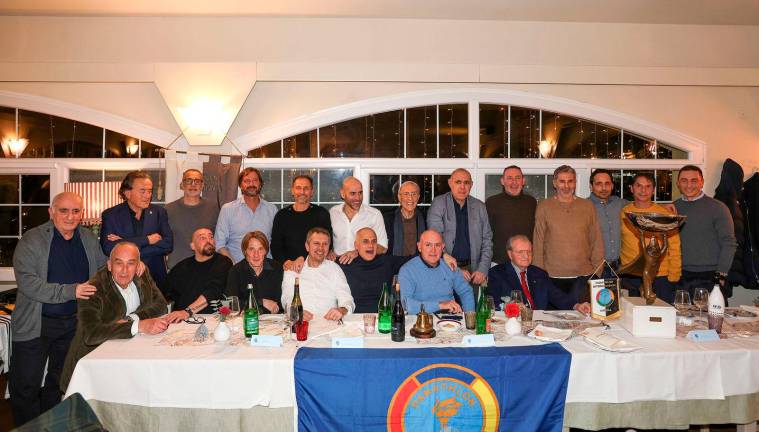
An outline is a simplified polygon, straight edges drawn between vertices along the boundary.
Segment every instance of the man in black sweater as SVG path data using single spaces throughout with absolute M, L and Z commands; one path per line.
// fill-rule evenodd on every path
M 311 203 L 313 192 L 313 182 L 310 176 L 300 175 L 294 178 L 291 188 L 294 204 L 283 208 L 276 213 L 273 223 L 271 242 L 271 255 L 277 261 L 284 264 L 299 257 L 306 257 L 308 254 L 305 248 L 306 235 L 312 228 L 319 227 L 326 229 L 332 235 L 330 215 L 327 210 L 320 206 Z
M 345 264 L 340 264 L 348 282 L 355 305 L 354 313 L 376 313 L 383 283 L 391 284 L 394 275 L 398 274 L 400 267 L 417 255 L 403 256 L 395 256 L 389 253 L 378 254 L 376 234 L 373 229 L 367 227 L 357 231 L 354 244 L 359 256 Z M 456 260 L 448 254 L 444 254 L 443 259 L 452 270 L 456 271 Z
M 700 168 L 693 165 L 686 165 L 678 172 L 677 185 L 682 195 L 674 204 L 679 214 L 686 215 L 687 219 L 680 232 L 682 256 L 682 287 L 689 290 L 692 297 L 696 287 L 711 289 L 715 273 L 720 276 L 723 294 L 726 299 L 733 294 L 730 285 L 724 285 L 727 274 L 731 267 L 737 244 L 734 234 L 733 222 L 729 210 L 723 203 L 705 195 L 703 191 L 704 180 Z
M 503 188 L 503 192 L 488 198 L 485 203 L 491 227 L 493 231 L 493 255 L 492 262 L 497 263 L 502 263 L 506 261 L 507 257 L 505 252 L 508 248 L 508 240 L 514 235 L 523 235 L 531 240 L 534 228 L 537 202 L 535 198 L 528 194 L 524 193 L 525 178 L 519 166 L 512 165 L 505 168 L 500 181 Z
M 221 298 L 232 263 L 229 258 L 216 252 L 214 235 L 209 228 L 199 228 L 193 234 L 190 246 L 195 255 L 181 261 L 171 269 L 165 282 L 166 291 L 174 302 L 173 312 L 168 315 L 170 322 L 176 322 L 187 319 L 196 313 L 214 313 L 210 303 Z

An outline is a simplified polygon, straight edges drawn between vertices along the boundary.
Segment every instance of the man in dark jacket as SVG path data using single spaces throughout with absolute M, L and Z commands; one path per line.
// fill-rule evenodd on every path
M 419 239 L 419 237 L 427 228 L 427 224 L 424 219 L 424 215 L 417 205 L 419 202 L 420 192 L 419 185 L 412 181 L 405 181 L 398 190 L 398 200 L 400 207 L 395 211 L 386 213 L 382 216 L 385 220 L 385 230 L 387 233 L 387 250 L 391 255 L 400 256 L 409 256 L 417 254 L 416 243 Z
M 148 334 L 159 334 L 168 328 L 169 322 L 164 316 L 167 311 L 167 303 L 147 271 L 140 276 L 136 276 L 140 258 L 139 248 L 131 242 L 121 242 L 112 249 L 107 266 L 99 270 L 89 282 L 97 289 L 89 299 L 81 300 L 78 305 L 78 322 L 76 332 L 66 359 L 60 383 L 61 391 L 66 391 L 77 362 L 107 340 L 132 338 L 139 333 Z
M 555 286 L 544 270 L 532 265 L 532 244 L 526 236 L 518 235 L 509 238 L 507 253 L 509 261 L 491 268 L 489 274 L 488 295 L 493 296 L 497 304 L 502 297 L 507 296 L 514 290 L 521 291 L 524 302 L 529 304 L 533 309 L 542 310 L 554 309 L 563 310 L 574 309 L 586 314 L 590 313 L 590 305 L 586 303 L 578 303 L 576 292 L 566 293 Z

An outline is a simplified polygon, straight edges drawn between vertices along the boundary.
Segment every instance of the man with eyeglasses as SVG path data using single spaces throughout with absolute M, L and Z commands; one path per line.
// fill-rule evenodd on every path
M 471 196 L 472 181 L 471 174 L 465 169 L 459 168 L 454 170 L 448 182 L 451 191 L 435 198 L 432 202 L 427 219 L 428 228 L 436 231 L 442 235 L 445 240 L 445 251 L 454 257 L 466 280 L 475 285 L 482 284 L 485 280 L 491 265 L 492 253 L 492 233 L 485 204 L 481 201 Z
M 493 257 L 493 262 L 503 262 L 506 258 L 505 250 L 508 240 L 515 235 L 523 235 L 531 239 L 534 228 L 535 214 L 537 203 L 535 198 L 528 194 L 524 193 L 525 178 L 520 167 L 512 165 L 504 169 L 500 182 L 503 187 L 503 192 L 486 199 L 486 206 L 490 224 L 493 231 L 493 242 L 494 246 Z
M 87 299 L 95 293 L 96 288 L 87 282 L 106 261 L 96 238 L 90 230 L 80 228 L 83 208 L 82 196 L 69 192 L 63 192 L 54 197 L 49 210 L 49 221 L 24 233 L 17 246 L 13 258 L 13 268 L 18 288 L 16 306 L 12 316 L 12 352 L 8 379 L 11 405 L 16 428 L 56 405 L 61 399 L 59 384 L 65 358 L 74 335 L 77 323 L 77 299 Z M 46 362 L 48 372 L 43 382 Z
M 590 313 L 591 308 L 588 302 L 578 303 L 576 292 L 566 293 L 555 286 L 551 281 L 546 271 L 532 264 L 533 252 L 531 241 L 525 235 L 515 235 L 508 240 L 507 253 L 509 260 L 490 269 L 488 281 L 488 295 L 493 296 L 497 304 L 502 304 L 501 299 L 515 290 L 521 291 L 524 303 L 536 310 L 547 310 L 551 309 L 566 310 L 573 309 L 586 314 Z
M 426 223 L 425 218 L 417 204 L 420 198 L 420 187 L 414 181 L 406 181 L 401 184 L 398 192 L 399 208 L 383 215 L 385 227 L 388 238 L 388 249 L 389 253 L 395 256 L 412 256 L 418 253 L 416 245 L 420 236 L 426 229 Z
M 183 192 L 183 197 L 166 205 L 169 221 L 174 237 L 174 249 L 168 257 L 168 265 L 170 269 L 183 259 L 193 256 L 193 251 L 190 246 L 194 232 L 201 228 L 207 228 L 214 232 L 218 218 L 219 210 L 217 203 L 202 198 L 201 194 L 204 186 L 204 176 L 198 169 L 188 169 L 183 173 L 180 188 Z

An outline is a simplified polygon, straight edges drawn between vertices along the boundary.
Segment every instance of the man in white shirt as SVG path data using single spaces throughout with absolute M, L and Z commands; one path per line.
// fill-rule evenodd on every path
M 282 284 L 282 305 L 287 305 L 291 303 L 294 293 L 294 285 L 296 277 L 299 277 L 300 296 L 304 307 L 304 318 L 308 320 L 312 319 L 314 314 L 323 315 L 326 320 L 338 320 L 355 309 L 354 301 L 346 278 L 341 268 L 334 262 L 326 259 L 329 250 L 330 242 L 329 232 L 321 227 L 315 227 L 308 232 L 306 239 L 306 248 L 308 255 L 300 274 L 290 271 L 285 272 Z
M 354 245 L 355 237 L 358 230 L 367 227 L 372 228 L 377 235 L 378 253 L 383 253 L 387 250 L 388 240 L 382 214 L 376 209 L 363 204 L 363 190 L 362 183 L 354 177 L 349 177 L 344 180 L 340 193 L 345 203 L 334 206 L 329 210 L 333 233 L 333 245 L 334 253 L 340 257 L 340 263 L 348 263 L 358 255 Z
M 135 244 L 128 242 L 120 242 L 112 250 L 106 267 L 101 268 L 89 282 L 97 288 L 95 292 L 88 300 L 79 300 L 77 329 L 66 358 L 61 379 L 61 390 L 65 392 L 78 360 L 86 355 L 107 340 L 132 338 L 139 333 L 150 334 L 158 334 L 166 330 L 169 324 L 164 316 L 167 311 L 166 301 L 147 271 L 140 276 L 136 276 L 140 258 L 139 248 Z

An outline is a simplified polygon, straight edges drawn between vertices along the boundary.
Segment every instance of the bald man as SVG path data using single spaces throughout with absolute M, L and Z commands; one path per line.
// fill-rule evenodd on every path
M 491 265 L 492 255 L 493 235 L 486 207 L 482 201 L 469 195 L 473 184 L 471 174 L 465 169 L 459 168 L 453 171 L 448 181 L 450 191 L 433 199 L 427 217 L 427 227 L 440 233 L 445 238 L 445 250 L 456 259 L 465 279 L 476 285 L 482 284 L 485 280 Z
M 405 300 L 407 309 L 410 314 L 418 313 L 423 303 L 427 311 L 446 310 L 453 313 L 459 313 L 463 311 L 473 311 L 475 307 L 473 291 L 460 270 L 453 271 L 449 266 L 440 263 L 445 245 L 442 235 L 432 229 L 423 232 L 417 245 L 420 254 L 401 267 L 399 274 L 399 281 L 401 288 L 401 297 Z M 457 302 L 454 296 L 454 291 L 458 297 L 461 303 Z
M 137 276 L 137 271 L 140 261 L 140 250 L 135 244 L 125 241 L 116 244 L 111 251 L 106 267 L 101 268 L 90 280 L 92 286 L 96 287 L 94 294 L 80 301 L 78 307 L 78 323 L 75 335 L 66 358 L 60 384 L 61 390 L 65 392 L 78 361 L 106 341 L 112 339 L 126 339 L 141 334 L 160 334 L 168 328 L 169 322 L 165 315 L 167 311 L 166 301 L 148 272 L 143 272 L 141 276 Z
M 377 251 L 381 254 L 387 250 L 388 240 L 382 215 L 379 211 L 363 203 L 363 185 L 357 178 L 351 176 L 344 179 L 340 193 L 344 202 L 333 207 L 329 210 L 333 234 L 333 249 L 335 254 L 340 257 L 340 263 L 347 263 L 359 255 L 354 246 L 356 233 L 359 229 L 368 227 L 373 229 L 377 237 Z
M 97 239 L 89 230 L 80 228 L 83 211 L 83 201 L 81 196 L 70 192 L 64 192 L 55 196 L 49 209 L 49 221 L 24 233 L 15 250 L 13 259 L 14 271 L 18 289 L 16 307 L 12 316 L 12 356 L 10 361 L 9 386 L 11 406 L 17 428 L 57 404 L 61 398 L 59 383 L 65 359 L 77 325 L 77 299 L 88 299 L 95 291 L 95 287 L 87 282 L 106 261 Z M 42 389 L 40 387 L 47 362 L 47 373 Z

